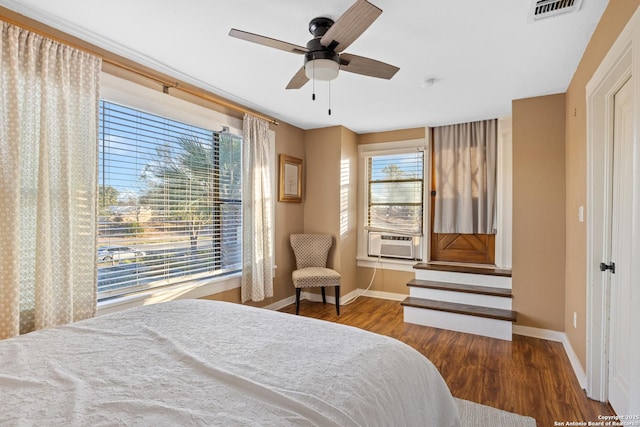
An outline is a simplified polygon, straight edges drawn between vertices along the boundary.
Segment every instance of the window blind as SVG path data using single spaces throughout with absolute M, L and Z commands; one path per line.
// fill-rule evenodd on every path
M 424 153 L 421 151 L 370 156 L 367 160 L 368 200 L 367 224 L 370 228 L 391 231 L 397 231 L 421 234 L 423 221 Z
M 100 299 L 183 281 L 231 273 L 241 270 L 241 137 L 195 126 L 107 101 L 100 100 L 99 163 L 98 293 Z

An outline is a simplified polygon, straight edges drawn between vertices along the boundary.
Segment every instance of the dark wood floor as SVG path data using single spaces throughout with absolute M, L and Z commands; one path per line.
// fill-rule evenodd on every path
M 554 426 L 554 422 L 579 422 L 598 421 L 598 415 L 614 415 L 610 406 L 588 399 L 578 383 L 561 343 L 515 335 L 512 342 L 404 323 L 400 302 L 371 298 L 361 297 L 353 303 L 341 308 L 341 316 L 336 316 L 334 305 L 302 301 L 300 315 L 346 324 L 395 338 L 415 348 L 431 360 L 438 369 L 456 397 L 536 418 L 538 427 Z M 295 305 L 290 305 L 280 311 L 295 313 Z

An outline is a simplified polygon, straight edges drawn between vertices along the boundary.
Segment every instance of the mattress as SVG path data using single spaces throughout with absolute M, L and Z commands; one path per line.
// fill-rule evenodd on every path
M 0 425 L 131 426 L 181 426 L 196 425 L 221 426 L 459 426 L 457 406 L 440 374 L 428 359 L 410 347 L 394 339 L 351 327 L 238 304 L 199 300 L 181 300 L 131 309 L 0 341 Z

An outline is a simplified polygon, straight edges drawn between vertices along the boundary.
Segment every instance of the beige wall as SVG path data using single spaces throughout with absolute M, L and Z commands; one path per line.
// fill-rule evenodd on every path
M 277 302 L 295 294 L 290 275 L 295 268 L 295 260 L 289 242 L 289 234 L 298 233 L 304 231 L 303 203 L 280 202 L 276 200 L 275 217 L 275 260 L 277 267 L 274 282 L 274 293 L 273 302 Z M 282 123 L 272 127 L 276 134 L 276 159 L 280 153 L 304 160 L 305 156 L 304 149 L 304 130 Z M 276 176 L 280 169 L 276 166 Z
M 513 261 L 512 266 L 513 308 L 518 314 L 518 324 L 528 326 L 559 331 L 564 331 L 565 231 L 565 94 L 559 94 L 513 101 L 512 109 L 513 137 Z
M 363 289 L 367 289 L 371 283 L 371 291 L 383 292 L 409 295 L 409 290 L 406 284 L 411 280 L 415 278 L 415 273 L 403 271 L 394 270 L 376 269 L 374 277 L 374 269 L 365 267 L 357 267 L 357 280 L 358 288 Z M 373 277 L 373 283 L 371 281 Z
M 341 290 L 344 295 L 358 288 L 356 260 L 357 250 L 357 232 L 358 174 L 358 135 L 343 126 L 341 130 L 341 148 L 339 208 L 339 243 L 340 255 Z
M 355 133 L 341 126 L 305 131 L 305 166 L 306 184 L 304 200 L 304 232 L 309 233 L 331 233 L 335 238 L 335 244 L 330 253 L 329 266 L 340 272 L 342 276 L 341 285 L 341 294 L 344 295 L 356 289 L 355 276 L 356 234 L 355 214 L 357 195 L 357 188 L 352 178 L 356 173 L 356 169 L 350 169 L 346 177 L 342 180 L 343 165 L 347 164 L 352 165 L 357 164 L 357 137 Z M 348 181 L 343 189 L 341 185 L 343 181 Z M 333 295 L 333 290 L 328 290 L 329 294 Z
M 304 145 L 305 149 L 305 183 L 304 206 L 304 231 L 308 233 L 334 233 L 339 230 L 339 194 L 342 127 L 335 127 L 316 129 L 305 131 Z M 337 260 L 334 247 L 331 256 L 334 267 Z
M 377 143 L 408 140 L 419 139 L 425 138 L 425 127 L 421 127 L 417 128 L 414 128 L 390 131 L 362 134 L 358 136 L 358 144 L 364 144 Z
M 586 206 L 587 192 L 586 115 L 586 86 L 606 54 L 632 15 L 640 4 L 640 0 L 610 0 L 608 5 L 588 45 L 566 93 L 566 241 L 565 292 L 564 329 L 574 350 L 583 366 L 586 367 L 586 290 L 586 221 L 581 223 L 577 221 L 578 206 Z M 573 327 L 573 312 L 577 313 L 577 328 Z

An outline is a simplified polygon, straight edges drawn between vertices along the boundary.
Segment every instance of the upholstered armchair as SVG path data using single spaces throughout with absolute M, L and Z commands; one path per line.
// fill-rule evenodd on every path
M 335 292 L 336 311 L 339 316 L 340 312 L 340 284 L 341 276 L 337 271 L 327 268 L 328 253 L 332 246 L 333 242 L 333 237 L 329 234 L 292 234 L 290 237 L 290 242 L 295 255 L 297 269 L 293 271 L 292 276 L 293 284 L 296 290 L 296 314 L 299 314 L 300 300 L 300 296 L 302 288 L 321 287 L 322 299 L 326 305 L 325 286 L 334 286 Z

